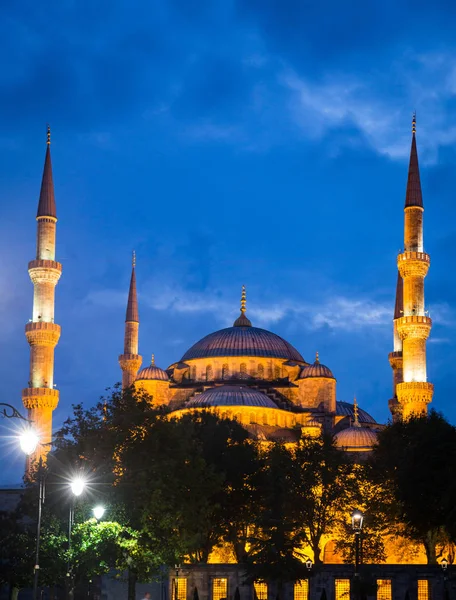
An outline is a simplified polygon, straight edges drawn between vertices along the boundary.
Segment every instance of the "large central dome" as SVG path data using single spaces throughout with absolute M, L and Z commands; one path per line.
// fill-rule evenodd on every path
M 266 330 L 250 326 L 234 326 L 217 331 L 206 336 L 191 347 L 184 355 L 180 361 L 184 362 L 188 360 L 213 357 L 221 357 L 244 356 L 278 358 L 305 363 L 304 359 L 294 347 L 279 336 Z
M 298 362 L 305 363 L 304 359 L 294 347 L 279 336 L 264 329 L 253 327 L 246 315 L 246 301 L 245 286 L 242 287 L 241 313 L 234 323 L 232 327 L 223 329 L 210 334 L 203 338 L 191 347 L 182 357 L 181 362 L 186 362 L 187 360 L 214 357 L 226 357 L 243 356 L 276 358 Z

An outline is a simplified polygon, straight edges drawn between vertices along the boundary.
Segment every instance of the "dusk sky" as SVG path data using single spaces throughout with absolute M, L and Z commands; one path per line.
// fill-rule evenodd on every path
M 456 120 L 456 2 L 436 2 L 263 0 L 61 1 L 50 3 L 4 0 L 0 6 L 2 68 L 0 72 L 0 192 L 2 211 L 0 238 L 1 374 L 2 400 L 22 409 L 21 390 L 28 384 L 29 350 L 23 327 L 31 316 L 33 291 L 26 264 L 35 257 L 36 211 L 45 152 L 46 123 L 51 123 L 53 168 L 57 209 L 57 257 L 64 269 L 56 291 L 56 321 L 63 329 L 56 351 L 55 379 L 61 399 L 53 418 L 56 430 L 79 401 L 90 407 L 121 375 L 117 359 L 123 348 L 123 332 L 132 250 L 136 249 L 140 320 L 140 351 L 145 367 L 154 352 L 157 364 L 165 369 L 205 334 L 232 324 L 238 314 L 241 285 L 247 286 L 247 313 L 254 325 L 275 331 L 299 349 L 306 360 L 313 361 L 316 349 L 337 378 L 337 400 L 352 401 L 353 397 L 380 422 L 386 422 L 393 383 L 387 354 L 392 350 L 392 321 L 396 275 L 396 255 L 403 245 L 403 213 L 413 110 L 417 111 L 417 137 L 425 211 L 425 249 L 432 257 L 426 283 L 426 304 L 434 323 L 428 346 L 428 379 L 435 384 L 434 407 L 455 423 L 456 273 L 454 251 L 456 241 L 455 164 Z M 5 439 L 0 452 L 9 454 L 9 465 L 0 475 L 0 482 L 20 481 L 24 460 Z M 7 436 L 15 422 L 0 420 L 1 434 Z

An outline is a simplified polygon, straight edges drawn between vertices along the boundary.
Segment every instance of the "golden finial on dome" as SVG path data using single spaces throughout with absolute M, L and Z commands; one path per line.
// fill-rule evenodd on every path
M 136 253 L 134 249 L 132 252 L 132 268 L 135 268 L 136 264 Z
M 416 134 L 416 111 L 414 111 L 412 118 L 412 134 Z
M 151 366 L 155 366 L 155 358 L 154 354 L 152 354 L 151 361 Z
M 245 285 L 242 286 L 241 303 L 241 312 L 243 315 L 246 311 L 246 289 Z
M 319 353 L 317 350 L 316 353 L 315 363 L 319 364 L 320 362 L 319 357 Z
M 47 145 L 49 146 L 51 142 L 51 131 L 50 126 L 51 125 L 47 124 Z
M 356 397 L 354 399 L 353 408 L 354 422 L 354 426 L 360 427 L 359 418 L 359 412 L 358 403 Z

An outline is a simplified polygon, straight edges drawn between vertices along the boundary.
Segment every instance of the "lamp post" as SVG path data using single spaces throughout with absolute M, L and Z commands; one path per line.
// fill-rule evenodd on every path
M 68 596 L 69 600 L 73 598 L 72 568 L 71 559 L 71 541 L 72 529 L 74 521 L 74 504 L 75 498 L 80 496 L 84 491 L 86 484 L 85 479 L 81 476 L 77 476 L 70 481 L 70 488 L 72 495 L 70 506 L 68 528 L 68 561 L 67 570 L 68 592 Z
M 42 508 L 44 501 L 45 488 L 44 481 L 44 469 L 42 457 L 40 456 L 37 468 L 38 498 L 38 510 L 36 536 L 35 559 L 33 585 L 33 600 L 37 600 L 38 596 L 39 570 L 40 536 L 41 534 L 41 526 Z M 35 451 L 39 443 L 39 436 L 30 428 L 23 431 L 19 438 L 20 446 L 22 450 L 27 456 L 31 456 Z M 17 415 L 6 416 L 8 418 L 12 418 Z M 19 418 L 24 418 L 19 415 Z
M 448 560 L 445 558 L 443 558 L 440 563 L 442 570 L 443 575 L 444 595 L 444 600 L 447 600 L 448 594 L 447 586 L 448 572 Z
M 354 510 L 351 516 L 352 528 L 354 533 L 355 539 L 355 577 L 359 577 L 360 555 L 360 540 L 363 523 L 364 517 L 362 513 L 358 510 Z
M 179 573 L 180 565 L 176 564 L 178 565 L 175 565 L 175 587 L 174 585 L 175 591 L 174 596 L 174 600 L 179 600 L 179 596 L 178 583 Z

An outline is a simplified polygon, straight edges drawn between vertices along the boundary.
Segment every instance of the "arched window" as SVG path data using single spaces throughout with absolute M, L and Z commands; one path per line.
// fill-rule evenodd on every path
M 264 366 L 261 364 L 259 364 L 257 370 L 258 378 L 263 379 L 264 379 Z
M 240 366 L 240 374 L 241 378 L 245 378 L 247 375 L 247 367 L 246 363 L 241 363 Z
M 254 424 L 256 423 L 255 414 L 256 413 L 252 412 L 250 414 L 250 419 L 249 417 L 250 424 Z
M 277 366 L 275 366 L 274 369 L 274 379 L 279 379 L 280 377 L 280 368 Z
M 229 377 L 229 365 L 226 363 L 222 365 L 222 380 L 228 379 Z
M 191 378 L 192 380 L 196 380 L 196 366 L 192 366 L 191 369 Z
M 213 379 L 213 369 L 211 365 L 207 365 L 206 370 L 206 381 L 212 381 Z

